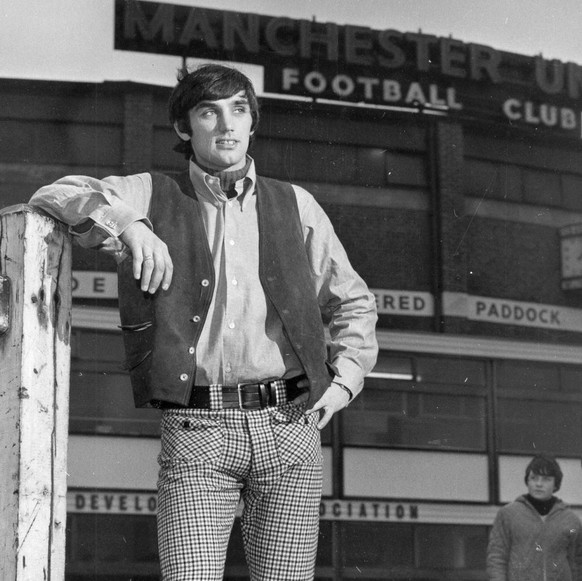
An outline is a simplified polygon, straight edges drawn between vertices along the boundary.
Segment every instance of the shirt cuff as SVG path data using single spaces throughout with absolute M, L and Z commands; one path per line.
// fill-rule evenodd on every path
M 349 359 L 341 358 L 337 358 L 333 363 L 336 367 L 338 371 L 334 379 L 339 383 L 343 384 L 350 389 L 354 398 L 363 390 L 364 379 L 361 367 Z
M 95 223 L 94 227 L 104 232 L 109 236 L 118 238 L 125 230 L 130 225 L 138 221 L 143 221 L 149 228 L 153 230 L 152 224 L 148 218 L 128 206 L 122 205 L 116 205 L 114 206 L 109 206 L 97 209 L 89 216 Z

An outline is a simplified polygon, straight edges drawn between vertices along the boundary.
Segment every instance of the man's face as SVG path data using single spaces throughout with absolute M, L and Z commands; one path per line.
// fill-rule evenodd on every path
M 189 115 L 191 130 L 191 136 L 183 132 L 174 124 L 175 129 L 181 139 L 190 141 L 197 161 L 204 167 L 220 171 L 241 169 L 245 164 L 251 134 L 252 121 L 250 106 L 243 90 L 231 97 L 214 101 L 203 101 L 190 110 Z
M 528 492 L 534 498 L 538 500 L 548 500 L 552 495 L 555 490 L 555 477 L 551 476 L 543 475 L 530 472 L 527 482 Z

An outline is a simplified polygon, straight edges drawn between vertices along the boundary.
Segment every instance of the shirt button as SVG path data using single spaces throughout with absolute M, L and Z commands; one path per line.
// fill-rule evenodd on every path
M 208 279 L 204 279 L 201 281 L 201 285 L 204 287 L 208 287 L 210 283 Z
M 230 241 L 229 239 L 229 244 L 232 246 L 236 245 L 235 244 L 235 242 L 232 238 Z
M 238 282 L 237 279 L 233 279 L 232 282 L 232 284 L 236 286 L 237 284 L 238 286 Z
M 184 373 L 180 375 L 180 380 L 184 382 L 188 380 L 188 375 Z
M 235 328 L 235 324 L 234 322 L 230 322 L 228 326 L 230 329 L 234 329 Z
M 201 318 L 200 316 L 196 315 L 191 319 L 191 321 L 196 323 L 200 322 Z
M 194 347 L 190 347 L 188 351 L 190 353 L 188 354 L 193 354 L 195 353 L 195 349 Z

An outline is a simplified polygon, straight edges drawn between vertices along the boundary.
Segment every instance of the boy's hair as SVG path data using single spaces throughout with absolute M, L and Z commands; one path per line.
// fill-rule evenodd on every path
M 525 483 L 527 484 L 529 477 L 531 473 L 544 476 L 553 476 L 555 480 L 555 491 L 559 490 L 563 477 L 562 471 L 557 461 L 552 456 L 544 454 L 539 454 L 532 459 L 526 468 L 525 477 Z
M 239 71 L 231 67 L 215 64 L 205 64 L 192 71 L 183 68 L 178 75 L 178 82 L 171 94 L 168 105 L 169 119 L 172 125 L 176 123 L 180 130 L 191 135 L 192 131 L 189 118 L 189 111 L 202 101 L 213 101 L 232 97 L 243 90 L 248 101 L 253 122 L 252 123 L 251 131 L 255 131 L 259 121 L 259 106 L 257 97 L 252 83 L 248 77 Z M 186 159 L 190 159 L 193 155 L 191 143 L 180 139 L 178 144 L 174 147 L 174 151 L 185 155 Z

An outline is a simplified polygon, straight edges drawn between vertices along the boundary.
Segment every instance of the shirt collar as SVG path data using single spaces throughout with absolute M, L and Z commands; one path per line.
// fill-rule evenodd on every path
M 189 175 L 193 186 L 196 193 L 215 205 L 221 205 L 227 202 L 228 199 L 220 187 L 220 182 L 219 178 L 212 176 L 203 170 L 191 159 L 189 163 Z M 251 196 L 255 194 L 256 190 L 256 172 L 254 160 L 248 156 L 246 157 L 252 161 L 245 177 L 238 181 L 236 185 L 237 190 L 242 189 L 242 194 L 239 194 L 236 199 L 240 201 L 241 205 L 244 207 Z

